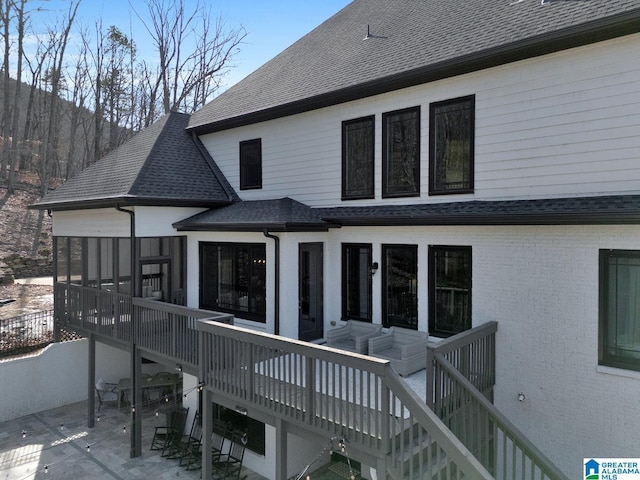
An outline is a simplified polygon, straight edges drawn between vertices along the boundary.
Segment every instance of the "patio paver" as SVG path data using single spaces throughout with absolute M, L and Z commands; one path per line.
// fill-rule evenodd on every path
M 200 479 L 201 470 L 189 471 L 179 465 L 177 460 L 162 458 L 159 451 L 149 451 L 155 426 L 164 425 L 165 415 L 156 416 L 154 407 L 144 407 L 142 414 L 142 457 L 130 458 L 129 414 L 114 407 L 103 407 L 100 418 L 92 429 L 88 428 L 86 419 L 87 405 L 85 401 L 0 423 L 0 480 L 65 479 L 104 479 L 127 480 L 145 479 L 162 480 L 179 478 L 186 479 Z M 246 469 L 247 480 L 261 480 L 265 478 Z

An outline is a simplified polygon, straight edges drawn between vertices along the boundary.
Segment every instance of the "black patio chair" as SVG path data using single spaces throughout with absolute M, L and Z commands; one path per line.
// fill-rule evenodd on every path
M 235 434 L 232 437 L 228 453 L 220 455 L 213 463 L 213 479 L 230 479 L 243 480 L 248 476 L 241 476 L 243 459 L 247 441 L 246 434 L 243 435 Z
M 176 459 L 180 459 L 180 465 L 182 465 L 182 459 L 187 456 L 188 452 L 193 448 L 198 446 L 201 442 L 202 430 L 201 420 L 199 412 L 196 411 L 189 434 L 185 434 L 176 439 L 169 447 L 168 458 Z
M 211 440 L 212 440 L 212 458 L 215 462 L 222 454 L 222 449 L 226 435 L 229 430 L 228 427 L 221 423 L 215 422 L 213 428 Z M 186 462 L 186 470 L 193 470 L 201 468 L 202 446 L 201 441 L 189 450 L 183 459 L 181 459 L 180 465 L 183 465 L 183 461 Z
M 172 409 L 166 413 L 167 419 L 165 426 L 156 426 L 150 450 L 162 450 L 163 455 L 176 439 L 179 439 L 183 435 L 189 408 L 178 407 L 173 409 Z

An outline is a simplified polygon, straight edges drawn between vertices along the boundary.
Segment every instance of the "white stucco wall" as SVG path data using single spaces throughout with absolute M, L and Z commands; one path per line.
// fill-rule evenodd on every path
M 129 215 L 112 209 L 97 209 L 93 210 L 85 210 L 63 211 L 53 213 L 53 236 L 102 237 L 128 237 L 130 234 L 130 219 Z
M 53 213 L 53 236 L 104 237 L 130 237 L 130 218 L 129 214 L 113 209 L 95 209 L 91 210 L 60 211 Z M 143 237 L 173 236 L 179 233 L 172 227 L 172 223 L 182 220 L 202 211 L 202 208 L 169 207 L 127 207 L 135 213 L 135 219 L 136 237 Z
M 181 235 L 172 227 L 172 223 L 185 219 L 204 210 L 201 208 L 161 207 L 160 207 L 135 207 L 136 229 L 136 237 L 149 237 L 170 236 Z
M 85 339 L 76 341 L 52 344 L 37 354 L 30 356 L 11 358 L 0 361 L 0 386 L 0 422 L 2 422 L 41 411 L 81 401 L 87 399 L 88 355 L 88 341 Z M 129 376 L 129 354 L 97 342 L 96 347 L 96 379 L 102 378 L 108 382 L 116 382 L 121 378 Z

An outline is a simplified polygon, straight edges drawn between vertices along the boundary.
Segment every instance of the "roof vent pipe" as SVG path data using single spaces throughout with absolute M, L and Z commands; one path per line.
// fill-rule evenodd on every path
M 367 31 L 366 35 L 363 40 L 367 40 L 367 39 L 371 38 L 370 30 L 370 26 L 371 25 L 367 24 Z

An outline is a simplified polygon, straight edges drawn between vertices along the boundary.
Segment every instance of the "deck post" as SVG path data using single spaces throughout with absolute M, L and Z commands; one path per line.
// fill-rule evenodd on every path
M 434 384 L 435 380 L 434 363 L 434 353 L 432 349 L 427 344 L 426 370 L 425 374 L 426 382 L 426 403 L 428 407 L 432 410 L 434 409 Z
M 141 374 L 141 354 L 135 343 L 132 343 L 131 360 L 131 397 L 130 401 L 131 413 L 131 444 L 130 457 L 134 458 L 142 455 L 142 430 L 140 409 L 142 397 L 142 387 L 140 382 Z
M 93 428 L 95 423 L 95 386 L 96 382 L 95 377 L 95 372 L 96 356 L 95 358 L 96 346 L 95 336 L 92 332 L 88 337 L 88 374 L 87 378 L 88 386 L 87 384 L 88 402 L 88 428 Z
M 287 471 L 287 432 L 286 423 L 280 418 L 276 418 L 275 425 L 275 446 L 276 450 L 275 454 L 276 466 L 275 478 L 282 479 L 288 478 Z
M 376 480 L 385 480 L 387 479 L 386 466 L 385 461 L 382 457 L 377 459 L 376 472 Z
M 310 357 L 306 357 L 305 362 L 305 393 L 306 391 L 305 400 L 305 421 L 309 424 L 313 424 L 315 413 L 315 407 L 314 402 L 316 387 L 316 376 L 314 359 Z
M 203 412 L 202 420 L 203 424 L 202 439 L 202 456 L 201 460 L 202 470 L 202 479 L 211 479 L 213 471 L 212 466 L 212 457 L 211 453 L 212 449 L 213 420 L 213 402 L 212 393 L 206 386 L 203 393 L 203 402 L 202 406 Z

